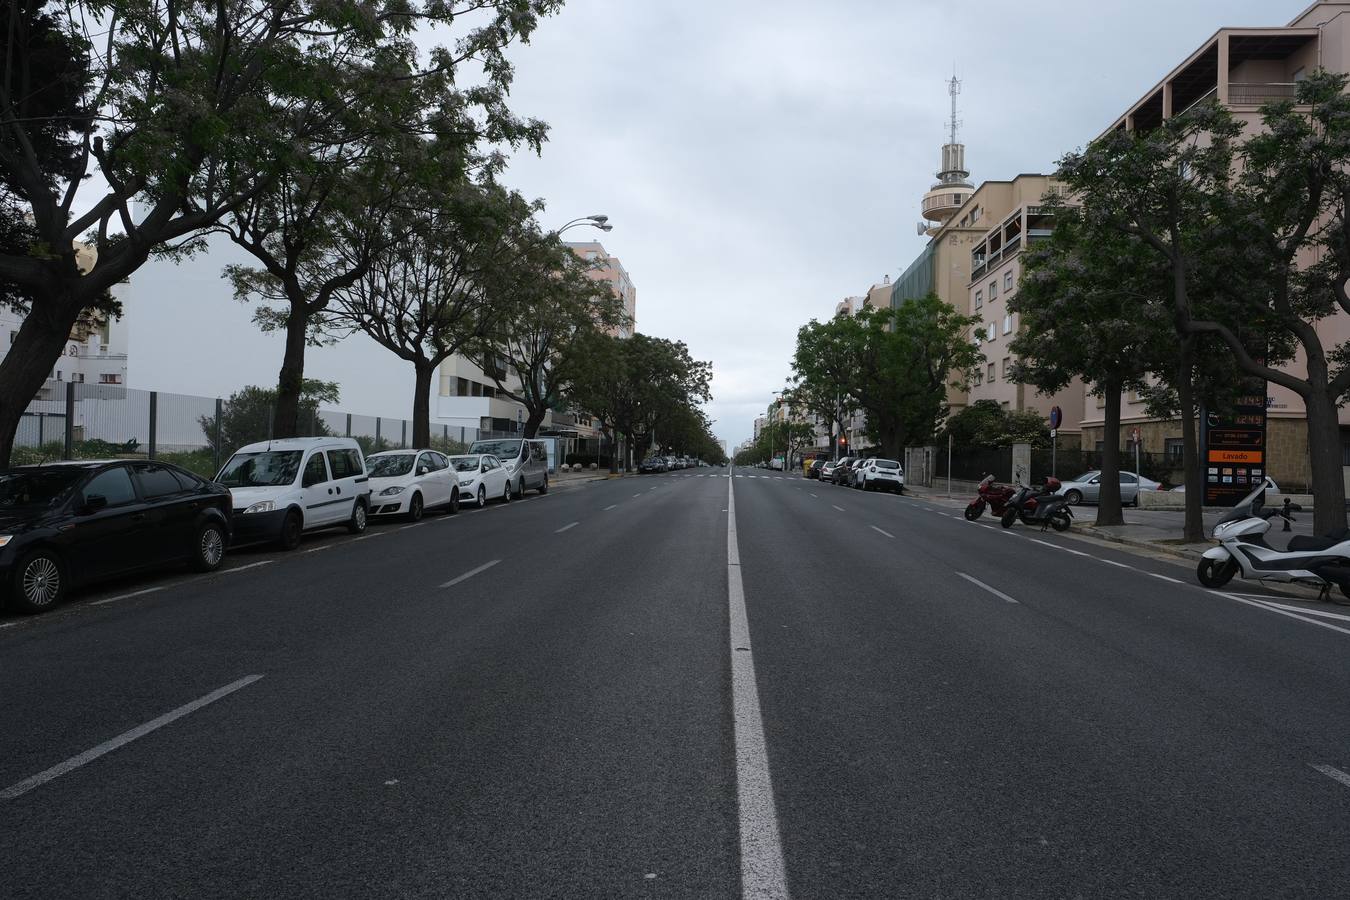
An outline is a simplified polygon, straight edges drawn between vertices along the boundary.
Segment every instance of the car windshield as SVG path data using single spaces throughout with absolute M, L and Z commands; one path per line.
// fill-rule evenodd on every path
M 898 462 L 890 460 L 877 460 L 875 463 L 876 467 L 882 469 L 894 470 L 899 468 Z
M 236 453 L 225 465 L 216 480 L 227 487 L 278 486 L 293 484 L 298 473 L 303 453 L 299 450 Z
M 489 454 L 504 460 L 517 458 L 520 454 L 522 441 L 517 439 L 511 440 L 481 441 L 474 442 L 470 448 L 470 453 Z
M 414 455 L 410 454 L 390 454 L 367 457 L 368 473 L 370 477 L 392 477 L 405 476 L 412 471 Z
M 457 472 L 477 472 L 479 468 L 480 458 L 476 456 L 455 456 L 449 458 L 450 466 Z
M 54 505 L 64 500 L 72 488 L 86 472 L 82 468 L 64 466 L 30 471 L 12 471 L 0 473 L 0 509 L 40 508 Z

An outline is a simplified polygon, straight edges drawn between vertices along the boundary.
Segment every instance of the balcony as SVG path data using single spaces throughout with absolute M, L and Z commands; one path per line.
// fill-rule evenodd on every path
M 922 213 L 925 218 L 937 222 L 945 222 L 960 208 L 973 192 L 973 188 L 961 185 L 937 185 L 924 196 L 922 203 Z
M 1228 104 L 1235 106 L 1259 106 L 1272 102 L 1294 100 L 1297 95 L 1297 82 L 1269 82 L 1263 83 L 1241 82 L 1230 82 L 1228 86 Z

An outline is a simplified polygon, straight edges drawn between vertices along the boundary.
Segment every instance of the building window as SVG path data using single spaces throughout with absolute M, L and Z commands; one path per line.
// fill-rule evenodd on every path
M 984 379 L 983 370 L 976 370 L 973 381 L 974 385 L 978 386 L 982 384 Z M 1350 455 L 1350 444 L 1345 449 L 1345 454 Z
M 482 396 L 483 390 L 483 386 L 481 383 L 474 381 L 475 382 L 470 382 L 471 396 L 479 397 Z
M 78 373 L 73 377 L 80 383 L 85 383 L 85 377 L 84 373 Z
M 1013 288 L 1013 273 L 1009 271 L 1004 274 L 1004 293 L 1010 292 Z
M 1001 364 L 1001 370 L 1002 376 L 1005 380 L 1008 378 L 1010 367 L 1010 357 L 1003 357 Z
M 468 380 L 461 377 L 456 377 L 456 396 L 470 396 L 470 389 Z
M 987 372 L 987 378 L 991 383 L 995 381 L 995 364 L 989 362 Z
M 997 298 L 998 294 L 998 284 L 996 279 L 988 284 L 988 294 L 991 302 Z
M 11 330 L 9 333 L 9 344 L 13 345 L 16 339 L 18 334 L 17 330 Z
M 992 322 L 988 324 L 987 333 L 987 340 L 992 342 L 996 339 L 997 333 L 996 325 Z
M 100 375 L 100 384 L 105 384 L 116 385 L 122 383 L 122 377 L 120 374 L 112 373 L 104 373 Z
M 58 369 L 56 372 L 56 381 L 63 381 L 63 371 Z
M 1010 313 L 1005 315 L 1003 321 L 1003 332 L 1005 335 L 1011 332 L 1013 325 L 1013 315 Z
M 975 299 L 974 306 L 976 310 L 982 308 L 983 302 L 983 292 L 978 290 L 975 293 Z
M 1166 438 L 1164 441 L 1164 451 L 1166 459 L 1169 463 L 1176 464 L 1180 464 L 1183 459 L 1183 440 L 1180 438 Z

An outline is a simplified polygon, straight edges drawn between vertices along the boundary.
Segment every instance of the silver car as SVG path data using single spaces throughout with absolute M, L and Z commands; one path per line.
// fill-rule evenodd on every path
M 1082 503 L 1098 503 L 1100 496 L 1100 481 L 1101 471 L 1089 471 L 1074 479 L 1063 481 L 1057 493 L 1066 497 L 1067 502 L 1071 505 Z M 1156 491 L 1161 487 L 1161 483 L 1130 472 L 1119 471 L 1121 502 L 1127 504 L 1137 504 L 1139 490 Z

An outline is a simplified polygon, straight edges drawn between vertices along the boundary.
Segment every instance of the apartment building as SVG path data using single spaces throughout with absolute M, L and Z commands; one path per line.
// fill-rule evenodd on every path
M 566 245 L 582 258 L 597 265 L 596 269 L 591 273 L 593 278 L 607 282 L 617 296 L 621 299 L 628 322 L 611 330 L 615 336 L 623 338 L 631 337 L 636 331 L 636 290 L 630 277 L 618 257 L 610 255 L 600 242 L 566 242 Z
M 1251 129 L 1260 128 L 1260 106 L 1269 101 L 1293 97 L 1299 81 L 1319 66 L 1336 72 L 1350 72 L 1350 1 L 1322 0 L 1311 5 L 1286 26 L 1255 28 L 1220 28 L 1127 109 L 1106 129 L 1146 130 L 1200 102 L 1212 99 L 1225 106 Z M 1310 477 L 1307 453 L 1306 416 L 1299 396 L 1272 383 L 1268 385 L 1267 472 L 1282 485 L 1306 486 Z M 1127 435 L 1137 426 L 1143 452 L 1166 454 L 1181 464 L 1181 429 L 1179 420 L 1160 420 L 1149 416 L 1142 400 L 1135 394 L 1122 395 L 1122 432 Z M 1084 448 L 1101 445 L 1105 400 L 1087 396 L 1081 425 Z M 1338 314 L 1318 322 L 1317 329 L 1327 344 L 1350 340 L 1350 317 Z M 1342 440 L 1350 446 L 1350 410 L 1341 408 Z M 1296 371 L 1302 367 L 1297 360 L 1289 368 Z
M 1018 317 L 1007 308 L 1020 283 L 1025 250 L 1050 236 L 1054 218 L 1041 206 L 1043 198 L 1057 189 L 1051 176 L 1024 174 L 987 192 L 986 203 L 1015 204 L 1008 214 L 988 222 L 989 227 L 970 251 L 970 281 L 968 285 L 968 314 L 979 319 L 972 335 L 987 359 L 973 378 L 968 393 L 968 401 L 992 400 L 1008 411 L 1033 411 L 1047 418 L 1052 407 L 1059 406 L 1063 415 L 1062 435 L 1066 438 L 1079 434 L 1084 410 L 1084 388 L 1080 381 L 1052 395 L 1039 394 L 1034 387 L 1015 382 L 1009 374 L 1017 359 L 1009 344 L 1019 332 Z M 974 209 L 964 215 L 974 216 Z

